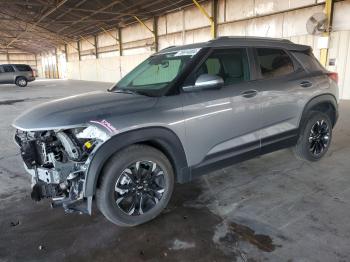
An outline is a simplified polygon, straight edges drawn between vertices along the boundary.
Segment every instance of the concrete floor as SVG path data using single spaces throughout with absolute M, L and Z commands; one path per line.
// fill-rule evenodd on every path
M 67 215 L 60 209 L 50 210 L 48 201 L 32 202 L 29 196 L 30 191 L 29 180 L 24 172 L 17 149 L 12 140 L 13 130 L 10 126 L 13 119 L 24 110 L 38 104 L 52 99 L 89 91 L 108 88 L 109 84 L 103 83 L 76 81 L 36 81 L 23 90 L 9 84 L 0 86 L 0 261 L 157 261 L 161 260 L 180 261 L 350 261 L 350 172 L 350 101 L 342 101 L 340 119 L 334 133 L 332 145 L 326 157 L 318 163 L 306 163 L 296 160 L 290 150 L 283 150 L 221 170 L 197 180 L 189 184 L 177 186 L 170 205 L 161 216 L 147 224 L 134 228 L 119 228 L 111 224 L 96 210 L 92 217 L 77 214 Z

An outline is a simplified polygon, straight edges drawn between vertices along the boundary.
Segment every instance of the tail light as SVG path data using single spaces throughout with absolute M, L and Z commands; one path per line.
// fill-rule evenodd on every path
M 336 82 L 338 85 L 338 73 L 334 72 L 330 72 L 327 74 L 329 78 Z

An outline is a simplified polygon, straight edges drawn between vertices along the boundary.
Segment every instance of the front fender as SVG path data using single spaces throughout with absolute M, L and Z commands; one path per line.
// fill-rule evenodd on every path
M 181 142 L 175 133 L 169 129 L 162 127 L 152 127 L 148 128 L 143 128 L 122 133 L 114 136 L 108 140 L 98 148 L 93 157 L 87 170 L 86 175 L 84 197 L 90 197 L 95 195 L 97 182 L 104 166 L 113 154 L 130 145 L 138 143 L 147 143 L 153 145 L 164 153 L 169 159 L 173 166 L 177 182 L 183 183 L 191 180 L 190 170 L 188 167 L 186 156 Z

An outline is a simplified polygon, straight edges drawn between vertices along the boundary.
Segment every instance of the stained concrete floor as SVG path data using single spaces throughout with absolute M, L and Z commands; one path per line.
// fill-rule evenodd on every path
M 0 261 L 214 261 L 350 261 L 350 101 L 342 101 L 340 106 L 341 114 L 329 153 L 322 161 L 315 163 L 307 163 L 296 160 L 290 150 L 283 150 L 264 156 L 218 171 L 185 185 L 178 185 L 169 206 L 160 217 L 144 225 L 134 228 L 120 228 L 110 224 L 96 209 L 92 217 L 75 214 L 67 215 L 60 209 L 50 209 L 48 200 L 37 203 L 30 201 L 30 191 L 29 180 L 23 169 L 17 149 L 12 140 L 14 130 L 9 126 L 13 119 L 24 110 L 38 104 L 52 99 L 94 90 L 102 90 L 108 88 L 111 84 L 92 82 L 55 80 L 57 81 L 37 81 L 22 89 L 9 85 L 0 85 Z

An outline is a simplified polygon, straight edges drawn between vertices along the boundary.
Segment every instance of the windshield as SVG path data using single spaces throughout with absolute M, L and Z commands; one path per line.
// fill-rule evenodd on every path
M 180 74 L 191 59 L 201 49 L 197 48 L 198 49 L 187 49 L 169 53 L 155 55 L 150 57 L 139 65 L 118 82 L 116 86 L 113 87 L 111 91 L 125 91 L 134 92 L 147 95 L 156 95 L 161 93 L 168 85 L 174 81 L 176 77 Z

